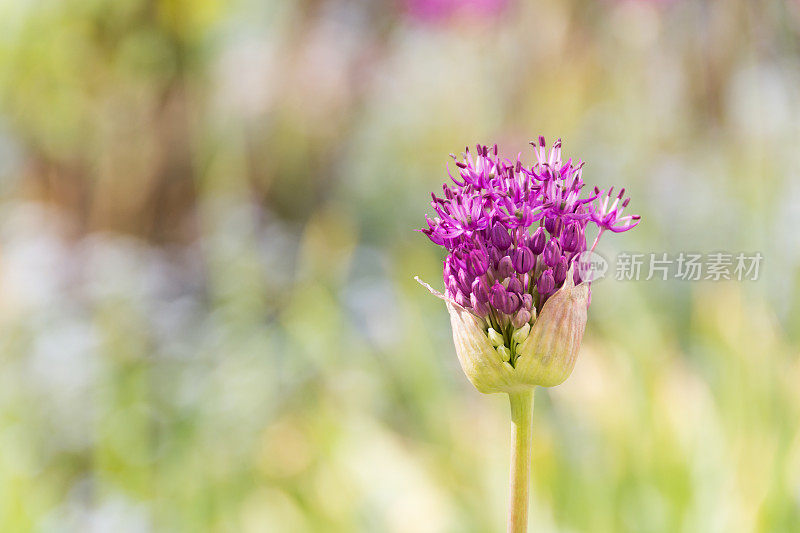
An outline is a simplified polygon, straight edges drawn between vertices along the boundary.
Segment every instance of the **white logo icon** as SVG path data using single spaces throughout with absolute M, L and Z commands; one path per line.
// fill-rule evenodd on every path
M 608 262 L 600 255 L 592 251 L 587 250 L 578 255 L 574 263 L 579 273 L 581 280 L 587 282 L 591 282 L 603 278 L 608 270 Z

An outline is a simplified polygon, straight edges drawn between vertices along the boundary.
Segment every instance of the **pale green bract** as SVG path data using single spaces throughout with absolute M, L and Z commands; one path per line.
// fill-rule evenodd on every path
M 568 275 L 564 286 L 550 297 L 531 327 L 527 324 L 511 333 L 509 341 L 504 341 L 502 335 L 487 326 L 486 322 L 443 295 L 425 285 L 432 293 L 445 300 L 450 316 L 455 347 L 462 369 L 475 388 L 482 393 L 517 392 L 537 386 L 551 387 L 559 384 L 568 378 L 574 368 L 586 324 L 589 292 L 588 284 L 584 283 L 575 286 Z M 513 366 L 510 361 L 512 352 L 516 355 Z

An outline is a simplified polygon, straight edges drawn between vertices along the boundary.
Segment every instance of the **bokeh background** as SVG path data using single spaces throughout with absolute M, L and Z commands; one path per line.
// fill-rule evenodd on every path
M 603 239 L 599 251 L 612 260 L 617 252 L 761 252 L 764 258 L 757 282 L 603 281 L 595 284 L 584 347 L 572 378 L 557 388 L 536 391 L 531 531 L 576 532 L 800 532 L 800 119 L 800 2 L 792 0 L 531 0 L 267 0 L 9 0 L 0 2 L 0 529 L 4 532 L 492 532 L 505 530 L 510 427 L 507 398 L 473 391 L 457 365 L 444 306 L 413 281 L 414 274 L 439 285 L 443 252 L 415 231 L 429 210 L 429 193 L 444 182 L 446 155 L 478 142 L 493 144 L 513 156 L 539 134 L 563 138 L 566 154 L 584 159 L 587 182 L 627 187 L 643 223 L 631 232 Z

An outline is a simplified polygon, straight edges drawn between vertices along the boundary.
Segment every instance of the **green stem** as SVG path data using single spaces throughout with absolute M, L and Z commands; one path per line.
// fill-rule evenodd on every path
M 510 498 L 508 520 L 508 533 L 525 533 L 527 529 L 527 523 L 529 500 L 529 482 L 531 466 L 531 431 L 534 393 L 533 389 L 517 392 L 509 393 L 513 426 L 512 435 L 510 482 Z

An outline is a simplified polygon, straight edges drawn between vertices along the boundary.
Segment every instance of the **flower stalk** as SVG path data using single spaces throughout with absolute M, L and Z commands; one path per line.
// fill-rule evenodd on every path
M 531 464 L 532 421 L 534 389 L 527 389 L 522 391 L 509 393 L 512 423 L 511 465 L 510 474 L 510 489 L 508 519 L 508 533 L 523 533 L 527 531 Z

